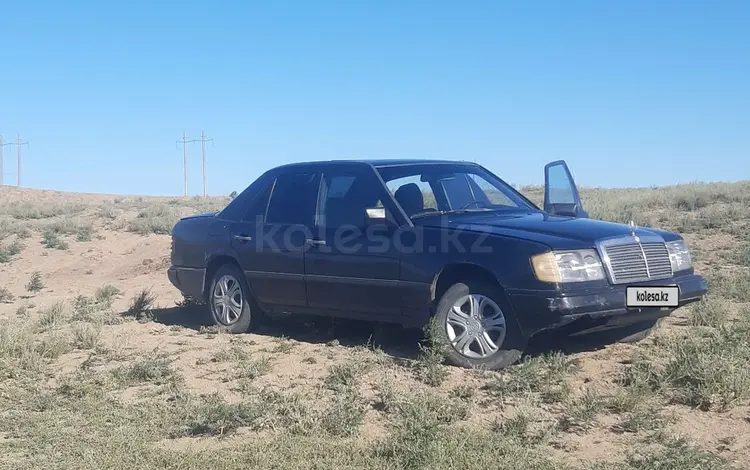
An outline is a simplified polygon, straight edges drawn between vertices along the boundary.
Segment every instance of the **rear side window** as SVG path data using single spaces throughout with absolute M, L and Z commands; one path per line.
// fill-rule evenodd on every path
M 317 222 L 318 226 L 329 228 L 350 227 L 363 227 L 365 219 L 366 209 L 373 207 L 383 207 L 380 195 L 384 194 L 373 173 L 342 173 L 326 172 L 323 177 L 318 204 L 318 214 L 320 218 Z
M 281 175 L 277 178 L 272 191 L 266 216 L 266 223 L 273 224 L 284 224 L 312 226 L 314 222 L 315 210 L 320 178 L 319 173 L 291 173 Z

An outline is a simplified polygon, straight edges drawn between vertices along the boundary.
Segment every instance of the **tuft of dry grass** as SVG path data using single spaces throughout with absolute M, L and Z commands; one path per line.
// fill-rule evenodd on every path
M 435 387 L 439 386 L 444 382 L 448 375 L 447 369 L 443 364 L 445 360 L 445 347 L 439 340 L 438 329 L 442 327 L 434 316 L 432 317 L 424 329 L 424 340 L 419 346 L 420 352 L 418 360 L 413 365 L 413 370 L 415 378 L 424 383 Z
M 40 271 L 34 271 L 31 276 L 25 287 L 28 292 L 38 292 L 42 290 L 45 286 L 44 282 Z
M 101 333 L 101 327 L 96 326 L 88 323 L 79 323 L 72 326 L 73 342 L 75 348 L 84 350 L 96 348 L 99 344 Z
M 126 312 L 126 316 L 133 317 L 140 321 L 147 319 L 151 319 L 152 313 L 152 309 L 156 300 L 156 295 L 152 292 L 150 288 L 144 288 L 135 294 L 132 298 L 128 309 Z
M 128 226 L 128 230 L 142 235 L 155 234 L 170 234 L 174 226 L 180 218 L 180 213 L 176 208 L 163 204 L 149 206 L 139 212 L 136 218 L 130 221 Z
M 47 248 L 54 249 L 63 250 L 67 250 L 69 247 L 68 243 L 60 238 L 59 234 L 56 230 L 48 229 L 44 231 L 42 241 L 42 245 Z
M 15 300 L 15 296 L 13 294 L 8 288 L 3 286 L 4 287 L 0 287 L 0 303 L 11 303 Z
M 502 400 L 519 395 L 537 394 L 546 404 L 564 400 L 569 396 L 570 390 L 567 380 L 569 376 L 578 370 L 578 361 L 570 358 L 558 352 L 554 352 L 538 356 L 527 358 L 521 362 L 503 371 L 491 373 L 491 381 L 487 384 L 488 391 Z
M 64 302 L 58 302 L 47 308 L 41 311 L 38 320 L 38 324 L 41 329 L 51 329 L 58 328 L 66 324 L 68 319 L 68 312 Z
M 12 261 L 13 257 L 21 253 L 24 249 L 24 245 L 18 240 L 14 240 L 11 244 L 5 245 L 0 244 L 0 263 L 8 263 Z
M 171 360 L 167 354 L 156 351 L 153 351 L 138 358 L 133 362 L 119 367 L 112 371 L 113 376 L 121 386 L 128 387 L 145 383 L 151 383 L 159 385 L 179 380 L 180 376 L 171 364 Z
M 724 410 L 735 404 L 747 404 L 750 399 L 750 370 L 747 366 L 750 361 L 750 344 L 747 340 L 750 335 L 750 322 L 744 321 L 710 330 L 692 330 L 683 335 L 672 335 L 665 338 L 656 346 L 645 348 L 635 356 L 631 365 L 624 370 L 623 383 L 627 386 L 642 390 L 658 392 L 673 402 L 705 410 L 713 409 Z
M 691 305 L 688 319 L 691 326 L 702 326 L 718 328 L 726 323 L 728 316 L 728 311 L 726 303 L 721 300 L 716 298 L 712 295 L 708 295 L 701 300 Z

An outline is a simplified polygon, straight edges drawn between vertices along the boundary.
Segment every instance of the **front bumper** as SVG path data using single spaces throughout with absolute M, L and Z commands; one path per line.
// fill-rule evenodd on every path
M 204 295 L 205 272 L 205 268 L 194 268 L 171 266 L 167 272 L 168 277 L 171 283 L 184 294 L 188 295 L 195 299 L 203 299 Z
M 529 336 L 545 330 L 561 328 L 575 323 L 585 329 L 601 329 L 621 327 L 650 321 L 667 316 L 677 308 L 701 299 L 707 292 L 706 280 L 702 276 L 695 274 L 689 274 L 666 280 L 638 283 L 638 286 L 678 285 L 680 294 L 678 307 L 650 308 L 626 308 L 626 285 L 608 286 L 601 288 L 577 291 L 561 292 L 514 290 L 508 292 L 510 299 L 519 322 L 524 333 Z

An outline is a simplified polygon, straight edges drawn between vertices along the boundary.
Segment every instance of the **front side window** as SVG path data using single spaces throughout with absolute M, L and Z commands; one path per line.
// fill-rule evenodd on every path
M 393 180 L 387 181 L 386 185 L 392 194 L 396 194 L 399 189 L 407 185 L 416 185 L 423 196 L 423 208 L 437 210 L 437 204 L 432 189 L 428 183 L 420 180 L 420 175 L 411 175 L 401 178 L 397 178 Z
M 477 165 L 447 164 L 437 165 L 423 165 L 384 167 L 378 169 L 386 184 L 409 217 L 437 212 L 471 210 L 492 210 L 535 209 L 527 200 L 508 185 Z
M 266 215 L 266 223 L 273 224 L 305 225 L 312 226 L 314 221 L 316 200 L 321 176 L 317 173 L 289 173 L 280 175 L 276 180 L 272 191 Z
M 268 206 L 269 197 L 273 186 L 273 182 L 269 183 L 261 190 L 251 198 L 248 198 L 248 202 L 245 207 L 245 211 L 242 220 L 246 222 L 251 222 L 262 221 Z

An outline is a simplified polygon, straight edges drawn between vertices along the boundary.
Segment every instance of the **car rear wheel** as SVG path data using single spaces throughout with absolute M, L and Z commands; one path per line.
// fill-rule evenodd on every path
M 233 333 L 242 333 L 247 332 L 250 326 L 252 316 L 250 291 L 242 272 L 235 266 L 228 264 L 222 266 L 214 273 L 210 286 L 208 304 L 214 323 L 218 326 L 226 328 Z
M 438 340 L 443 344 L 446 357 L 449 362 L 457 366 L 493 370 L 504 368 L 516 362 L 521 356 L 527 342 L 501 289 L 486 283 L 467 281 L 454 284 L 442 296 L 438 304 L 436 315 Z

